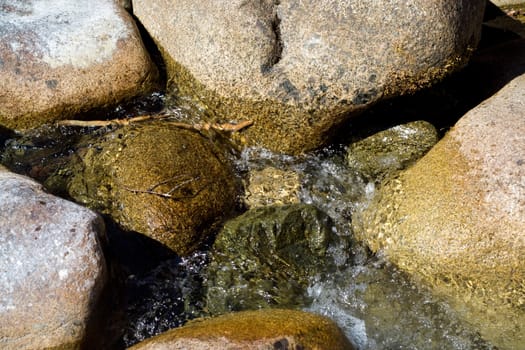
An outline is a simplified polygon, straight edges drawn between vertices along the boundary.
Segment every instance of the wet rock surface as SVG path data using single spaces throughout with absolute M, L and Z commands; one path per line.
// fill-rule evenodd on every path
M 165 349 L 182 348 L 195 350 L 214 349 L 307 349 L 331 350 L 333 349 L 350 350 L 354 348 L 337 326 L 328 319 L 323 317 L 305 312 L 289 310 L 275 310 L 263 310 L 234 313 L 213 318 L 193 321 L 184 327 L 172 330 L 138 344 L 130 348 L 134 350 L 149 349 Z
M 379 182 L 388 176 L 390 176 L 414 163 L 433 147 L 438 141 L 438 135 L 437 131 L 433 125 L 427 122 L 421 121 L 417 121 L 409 123 L 395 126 L 391 128 L 377 133 L 357 142 L 351 144 L 348 148 L 346 157 L 348 164 L 352 169 L 356 169 L 367 181 L 372 181 Z
M 122 100 L 151 91 L 157 75 L 157 71 L 144 47 L 137 29 L 131 17 L 112 0 L 82 1 L 65 1 L 34 0 L 30 1 L 0 1 L 0 78 L 3 87 L 0 93 L 0 125 L 15 129 L 26 129 L 36 127 L 47 122 L 66 118 L 93 108 L 101 108 L 116 104 Z
M 185 129 L 168 123 L 158 122 L 118 128 L 100 137 L 80 142 L 86 147 L 80 147 L 67 165 L 50 176 L 45 183 L 51 190 L 60 191 L 63 186 L 67 194 L 78 202 L 108 215 L 127 230 L 138 232 L 156 240 L 181 255 L 187 255 L 211 238 L 223 220 L 233 213 L 236 203 L 238 184 L 225 151 L 217 146 L 212 139 L 201 135 L 198 131 Z
M 329 133 L 344 120 L 382 99 L 417 90 L 434 83 L 466 63 L 479 38 L 485 1 L 423 1 L 415 3 L 404 1 L 378 1 L 365 4 L 359 1 L 266 1 L 251 3 L 240 1 L 195 4 L 192 0 L 175 1 L 135 1 L 134 12 L 158 45 L 166 62 L 171 91 L 192 99 L 215 120 L 230 120 L 251 119 L 255 124 L 245 132 L 247 143 L 289 153 L 299 153 L 323 145 Z M 203 15 L 207 21 L 195 21 Z
M 78 349 L 87 339 L 89 322 L 98 321 L 92 319 L 107 278 L 107 273 L 101 243 L 104 238 L 104 224 L 100 216 L 89 210 L 67 201 L 45 193 L 40 185 L 31 179 L 11 173 L 0 165 L 0 272 L 0 346 L 4 349 L 34 349 L 41 348 Z
M 380 251 L 402 269 L 421 277 L 439 293 L 449 296 L 468 320 L 479 327 L 483 336 L 502 348 L 514 349 L 524 342 L 523 336 L 525 290 L 522 282 L 525 275 L 524 253 L 525 249 L 525 172 L 523 154 L 525 148 L 524 93 L 525 76 L 521 75 L 512 81 L 495 95 L 467 113 L 433 149 L 414 166 L 401 174 L 398 178 L 386 183 L 375 200 L 363 213 L 354 230 L 375 251 Z
M 227 222 L 215 241 L 211 251 L 211 261 L 206 272 L 207 278 L 207 310 L 212 314 L 221 314 L 226 312 L 273 307 L 297 307 L 309 303 L 304 293 L 310 279 L 329 270 L 330 258 L 328 253 L 330 246 L 335 240 L 332 221 L 328 216 L 314 206 L 302 204 L 263 207 L 250 210 L 238 217 Z
M 328 316 L 342 328 L 357 350 L 411 348 L 423 349 L 432 348 L 461 350 L 466 349 L 497 349 L 489 341 L 495 339 L 500 349 L 520 347 L 520 306 L 511 309 L 497 306 L 500 299 L 509 296 L 508 300 L 516 300 L 512 294 L 501 293 L 498 285 L 488 291 L 485 299 L 478 298 L 478 291 L 486 291 L 468 280 L 466 289 L 476 291 L 451 299 L 450 289 L 428 291 L 418 276 L 407 274 L 394 267 L 383 252 L 371 253 L 362 242 L 355 242 L 351 226 L 356 217 L 353 213 L 367 203 L 377 190 L 378 179 L 362 177 L 365 170 L 347 161 L 346 146 L 371 127 L 379 131 L 415 120 L 429 120 L 438 129 L 441 136 L 462 115 L 507 84 L 512 78 L 523 74 L 525 65 L 523 39 L 518 39 L 523 31 L 519 11 L 505 13 L 505 9 L 494 12 L 488 11 L 485 20 L 490 21 L 491 16 L 502 16 L 513 26 L 501 27 L 485 22 L 481 48 L 473 56 L 465 70 L 454 75 L 430 89 L 396 99 L 382 100 L 386 95 L 378 97 L 380 101 L 373 108 L 350 120 L 341 128 L 336 127 L 339 138 L 331 138 L 327 133 L 322 136 L 323 142 L 331 143 L 330 147 L 296 157 L 257 148 L 245 148 L 235 162 L 236 174 L 245 175 L 247 193 L 257 200 L 249 205 L 285 204 L 290 200 L 314 205 L 330 216 L 332 223 L 331 228 L 342 242 L 330 246 L 324 259 L 311 258 L 321 263 L 336 261 L 337 268 L 325 273 L 326 266 L 307 270 L 308 283 L 299 285 L 296 295 L 282 296 L 281 300 L 294 302 L 294 306 L 307 304 L 309 310 Z M 117 345 L 103 332 L 86 331 L 106 344 L 108 349 L 121 349 L 173 327 L 179 327 L 189 320 L 207 314 L 204 283 L 207 276 L 204 272 L 211 261 L 207 247 L 186 257 L 178 256 L 164 245 L 142 234 L 123 230 L 106 214 L 106 225 L 108 232 L 108 248 L 105 253 L 110 269 L 111 281 L 118 280 L 123 288 L 96 311 L 112 311 L 112 316 L 98 326 L 116 332 L 122 337 Z M 78 171 L 86 174 L 87 164 L 97 164 L 96 173 L 111 158 L 120 167 L 111 173 L 121 175 L 130 168 L 136 179 L 129 182 L 137 187 L 120 190 L 144 196 L 149 195 L 170 199 L 177 190 L 177 196 L 198 182 L 166 183 L 159 177 L 143 176 L 157 166 L 136 166 L 120 166 L 113 156 L 108 156 L 103 150 L 113 150 L 118 159 L 123 153 L 127 163 L 143 160 L 138 147 L 132 152 L 123 151 L 129 140 L 121 141 L 114 127 L 80 128 L 81 133 L 73 132 L 68 128 L 49 126 L 49 130 L 32 130 L 20 135 L 0 125 L 0 147 L 5 144 L 6 151 L 0 157 L 0 162 L 7 164 L 16 171 L 29 174 L 64 196 L 70 198 L 67 189 L 71 179 L 75 178 L 75 189 L 81 193 L 98 191 L 92 204 L 99 200 L 107 204 L 109 187 L 96 188 L 95 176 L 88 175 L 88 183 L 73 174 Z M 190 133 L 198 122 L 202 127 L 202 113 L 207 114 L 215 106 L 202 104 L 194 105 L 187 95 L 167 96 L 159 92 L 137 100 L 137 105 L 131 108 L 126 103 L 120 104 L 106 116 L 96 113 L 84 114 L 77 117 L 99 119 L 128 118 L 162 111 L 161 116 L 170 116 L 170 120 L 187 123 L 184 129 Z M 270 2 L 246 3 L 242 11 L 261 6 L 263 17 L 267 15 L 266 9 L 272 8 L 271 32 L 264 28 L 269 22 L 256 23 L 263 33 L 286 39 L 278 30 L 289 28 L 291 22 L 303 24 L 292 16 L 286 18 L 294 4 L 314 7 L 324 14 L 332 11 L 329 6 L 319 10 L 318 5 L 304 0 L 297 2 Z M 263 74 L 275 76 L 282 73 L 284 84 L 273 91 L 285 103 L 293 105 L 304 96 L 300 94 L 301 86 L 288 84 L 285 79 L 294 84 L 301 80 L 286 73 L 282 63 L 291 63 L 292 45 L 282 47 L 282 60 L 270 61 Z M 403 24 L 415 17 L 405 16 L 403 11 L 374 11 L 380 3 L 368 4 L 355 2 L 329 3 L 339 10 L 331 17 L 334 24 L 349 13 L 343 11 L 346 5 L 367 14 L 361 18 L 351 18 L 363 28 L 371 16 L 378 15 L 387 25 L 396 21 Z M 315 65 L 326 63 L 321 80 L 326 81 L 336 76 L 338 67 L 331 67 L 334 49 L 321 46 L 330 32 L 339 32 L 326 25 L 327 30 L 303 47 L 305 55 L 315 60 Z M 276 131 L 281 135 L 291 135 L 289 144 L 276 138 L 274 142 L 289 148 L 300 134 L 285 116 L 268 127 L 264 136 Z M 313 81 L 308 92 L 318 106 L 342 92 L 327 85 L 316 90 L 317 82 Z M 279 348 L 297 345 L 295 337 L 280 336 L 260 346 Z M 163 152 L 164 146 L 157 146 L 161 137 L 144 139 L 144 153 L 149 154 Z M 202 12 L 193 16 L 192 25 L 215 24 L 216 16 Z M 277 266 L 288 276 L 297 269 L 287 269 L 292 265 L 278 254 L 273 254 L 273 266 Z M 376 62 L 372 61 L 363 62 L 363 69 L 350 72 L 353 78 L 367 77 Z M 226 116 L 211 113 L 210 119 L 222 122 L 234 122 L 245 119 L 249 115 Z M 226 67 L 232 60 L 225 49 L 213 57 L 206 58 Z M 244 130 L 239 133 L 228 134 L 243 145 L 255 139 Z M 199 132 L 208 140 L 220 141 L 226 133 L 205 132 L 201 127 Z M 250 23 L 243 25 L 244 33 L 232 22 L 233 35 L 250 35 Z M 210 346 L 209 339 L 205 341 L 186 339 L 181 341 L 184 346 L 197 345 Z M 354 95 L 364 97 L 361 107 L 378 101 L 367 100 L 366 91 L 356 91 Z M 13 12 L 18 3 L 4 4 L 0 2 L 0 10 L 6 9 L 5 13 Z M 192 41 L 184 50 L 208 50 Z M 449 22 L 449 33 L 464 30 L 457 23 Z M 239 268 L 240 280 L 252 281 L 251 275 Z M 309 39 L 311 32 L 301 31 L 301 25 L 297 25 L 298 32 L 287 37 L 304 35 Z M 270 293 L 263 292 L 269 284 L 262 284 L 263 298 L 277 295 L 274 288 Z M 432 1 L 410 7 L 415 13 L 423 6 L 433 6 Z M 211 344 L 213 348 L 231 344 L 223 339 Z M 213 8 L 222 6 L 229 9 L 237 3 L 209 4 Z M 361 35 L 380 35 L 385 27 L 382 23 L 377 31 Z M 442 176 L 431 189 L 440 193 Z M 466 8 L 464 2 L 457 2 L 448 9 Z M 494 131 L 493 126 L 480 123 L 480 129 Z M 311 116 L 326 113 L 330 115 L 330 110 L 317 111 L 313 109 Z M 164 137 L 171 138 L 171 132 L 153 131 Z M 460 188 L 468 188 L 476 199 L 477 190 L 461 184 Z M 201 164 L 197 156 L 189 150 L 194 163 Z M 156 108 L 145 110 L 141 107 L 156 103 Z M 125 325 L 113 320 L 121 316 L 125 318 Z M 308 125 L 316 128 L 315 122 L 315 118 L 309 118 Z M 452 218 L 471 218 L 462 212 Z M 229 240 L 234 247 L 238 238 L 233 236 Z M 235 95 L 236 100 L 247 99 L 246 95 Z M 423 82 L 412 81 L 414 90 Z M 380 208 L 385 211 L 400 209 L 395 205 L 391 208 Z M 176 87 L 178 82 L 173 78 L 169 87 Z M 431 16 L 441 17 L 441 13 L 430 11 Z M 229 87 L 225 85 L 215 92 L 224 92 Z M 304 132 L 306 142 L 310 141 L 311 134 Z M 433 49 L 427 40 L 424 45 L 429 51 Z M 310 21 L 314 15 L 309 13 L 303 17 Z M 255 40 L 265 49 L 265 40 Z M 231 270 L 230 280 L 235 280 L 235 271 Z M 250 53 L 248 59 L 257 60 L 257 56 Z M 499 110 L 494 113 L 494 121 L 498 121 Z M 220 229 L 220 219 L 215 227 L 211 232 Z M 465 307 L 464 300 L 469 301 L 472 308 Z M 510 327 L 517 322 L 516 334 Z M 337 121 L 354 116 L 352 112 Z M 115 311 L 113 303 L 124 308 Z M 445 28 L 439 26 L 430 30 L 440 31 Z M 152 49 L 152 56 L 156 58 L 159 53 Z M 251 82 L 249 74 L 241 78 Z M 114 140 L 105 139 L 107 135 L 115 136 Z M 320 271 L 320 278 L 310 276 Z M 232 261 L 227 261 L 223 266 L 230 267 Z M 512 109 L 518 115 L 522 108 Z M 194 9 L 202 5 L 188 4 Z M 391 32 L 402 36 L 404 31 Z M 486 186 L 487 193 L 496 193 Z M 161 71 L 164 63 L 157 61 Z M 82 99 L 89 99 L 90 95 L 82 95 Z M 133 202 L 131 195 L 125 203 Z M 444 203 L 435 201 L 438 208 Z M 52 22 L 61 18 L 47 18 Z M 27 221 L 29 214 L 19 221 Z M 21 8 L 31 5 L 26 1 Z M 253 109 L 265 107 L 256 104 Z M 303 66 L 314 72 L 308 64 Z M 231 105 L 221 105 L 227 110 Z M 341 101 L 334 99 L 334 106 Z M 131 127 L 133 136 L 137 130 Z M 177 177 L 179 173 L 166 175 Z M 407 67 L 411 64 L 401 60 Z M 331 348 L 339 346 L 328 343 Z M 230 16 L 242 20 L 241 16 Z M 275 58 L 276 51 L 269 56 Z M 282 283 L 285 288 L 291 284 Z M 41 343 L 34 347 L 42 348 Z M 271 107 L 277 109 L 280 104 Z M 300 281 L 305 280 L 301 274 Z
M 245 194 L 245 203 L 250 208 L 272 205 L 283 205 L 296 203 L 300 203 L 299 194 L 301 183 L 298 173 L 288 170 L 283 170 L 273 167 L 268 167 L 261 170 L 254 169 L 249 173 L 247 183 Z

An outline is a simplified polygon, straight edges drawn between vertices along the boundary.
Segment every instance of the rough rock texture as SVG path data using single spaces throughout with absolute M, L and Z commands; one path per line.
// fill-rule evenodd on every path
M 154 122 L 120 128 L 97 137 L 82 141 L 76 155 L 66 168 L 61 168 L 44 183 L 54 191 L 60 191 L 59 187 L 64 186 L 67 193 L 78 202 L 110 216 L 125 229 L 144 234 L 160 242 L 181 255 L 189 254 L 214 233 L 220 223 L 231 214 L 235 207 L 238 185 L 230 163 L 223 150 L 210 138 L 205 137 L 195 130 L 187 130 L 165 122 Z
M 525 2 L 522 0 L 491 0 L 491 2 L 498 6 L 505 5 L 519 4 Z
M 254 169 L 250 171 L 245 193 L 245 203 L 248 207 L 252 208 L 271 205 L 283 205 L 296 203 L 300 202 L 299 194 L 301 185 L 299 174 L 291 170 L 284 170 L 273 167 L 267 167 L 261 170 Z
M 417 121 L 399 125 L 379 132 L 352 144 L 348 147 L 347 154 L 347 161 L 349 166 L 353 169 L 357 170 L 359 174 L 369 181 L 378 181 L 403 169 L 412 164 L 420 158 L 438 142 L 438 133 L 433 125 L 424 121 Z
M 297 153 L 314 148 L 327 141 L 326 136 L 345 119 L 379 100 L 419 89 L 436 81 L 464 64 L 479 39 L 485 0 L 388 0 L 365 2 L 360 0 L 344 1 L 334 0 L 234 1 L 198 2 L 187 0 L 169 1 L 165 0 L 147 1 L 134 1 L 134 12 L 157 43 L 167 64 L 170 89 L 180 95 L 191 98 L 208 113 L 206 117 L 217 120 L 254 120 L 254 125 L 245 131 L 246 142 L 290 153 Z
M 130 348 L 130 350 L 159 350 L 178 349 L 197 350 L 220 349 L 284 349 L 349 350 L 354 349 L 348 340 L 335 323 L 324 317 L 302 311 L 284 310 L 269 310 L 249 311 L 229 314 L 209 319 L 193 321 L 181 328 L 176 328 L 140 343 Z
M 238 217 L 227 222 L 217 237 L 212 248 L 212 259 L 207 270 L 207 310 L 214 315 L 234 311 L 272 307 L 292 307 L 306 305 L 308 301 L 305 292 L 310 278 L 326 270 L 329 263 L 328 253 L 329 245 L 333 240 L 332 223 L 330 218 L 312 205 L 298 204 L 293 205 L 266 207 L 253 209 Z
M 108 106 L 151 89 L 156 75 L 156 70 L 143 46 L 139 33 L 130 16 L 113 0 L 76 1 L 64 0 L 50 0 L 12 1 L 0 0 L 0 79 L 2 86 L 0 93 L 0 125 L 18 129 L 31 128 L 47 122 L 66 118 L 92 108 Z
M 84 339 L 88 323 L 106 280 L 106 271 L 105 262 L 99 240 L 105 232 L 102 219 L 94 213 L 73 203 L 52 196 L 44 192 L 39 184 L 25 177 L 8 172 L 4 167 L 0 168 L 0 349 L 41 349 L 46 348 L 77 349 Z
M 403 269 L 422 278 L 439 292 L 449 296 L 469 321 L 480 329 L 481 334 L 502 349 L 518 349 L 525 343 L 525 198 L 525 74 L 512 81 L 498 93 L 465 115 L 445 138 L 414 166 L 401 174 L 399 178 L 386 183 L 377 198 L 354 223 L 356 233 L 375 251 L 382 251 L 392 261 Z

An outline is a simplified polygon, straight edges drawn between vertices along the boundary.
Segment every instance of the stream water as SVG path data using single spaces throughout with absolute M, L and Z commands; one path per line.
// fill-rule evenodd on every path
M 327 316 L 337 322 L 357 349 L 456 349 L 495 349 L 466 324 L 461 321 L 447 303 L 432 296 L 428 291 L 412 282 L 409 278 L 389 264 L 380 256 L 373 255 L 362 245 L 353 241 L 350 223 L 352 212 L 373 195 L 376 185 L 362 180 L 358 173 L 347 167 L 343 160 L 344 147 L 333 147 L 301 157 L 293 157 L 275 154 L 262 149 L 248 149 L 242 153 L 237 165 L 241 172 L 269 166 L 298 173 L 302 179 L 300 198 L 302 202 L 313 204 L 330 215 L 335 220 L 338 235 L 346 237 L 352 244 L 350 249 L 346 245 L 331 251 L 338 266 L 338 270 L 323 280 L 313 276 L 307 292 L 313 302 L 303 309 Z M 188 319 L 206 315 L 201 289 L 205 284 L 205 277 L 202 273 L 209 258 L 204 250 L 184 259 L 173 258 L 165 260 L 139 276 L 135 275 L 128 276 L 127 287 L 130 297 L 128 308 L 129 321 L 123 340 L 127 346 L 148 336 L 182 324 Z
M 323 279 L 313 276 L 307 294 L 312 301 L 305 309 L 332 318 L 345 332 L 357 349 L 493 349 L 476 332 L 460 321 L 453 310 L 443 301 L 435 298 L 422 287 L 411 282 L 409 278 L 388 264 L 381 256 L 373 255 L 363 246 L 352 239 L 351 223 L 352 213 L 372 197 L 378 184 L 365 181 L 357 170 L 349 168 L 344 158 L 345 145 L 335 144 L 319 151 L 298 157 L 276 154 L 263 149 L 248 148 L 241 152 L 235 163 L 240 175 L 267 167 L 296 172 L 301 180 L 299 196 L 301 202 L 315 205 L 334 220 L 337 233 L 347 243 L 330 251 L 338 268 Z M 207 315 L 204 294 L 206 282 L 205 268 L 210 259 L 205 249 L 185 258 L 178 257 L 153 241 L 140 235 L 121 231 L 108 219 L 109 257 L 118 285 L 118 309 L 124 313 L 123 321 L 114 327 L 119 339 L 111 348 L 123 348 L 168 329 L 183 325 L 187 320 Z M 94 131 L 87 129 L 74 130 L 63 128 L 42 128 L 29 138 L 11 138 L 5 141 L 4 153 L 0 157 L 1 161 L 15 171 L 26 174 L 35 168 L 35 164 L 45 165 L 55 162 L 60 166 L 60 159 L 74 151 L 74 140 L 85 133 Z M 181 110 L 167 102 L 162 94 L 157 93 L 126 106 L 121 106 L 110 115 L 120 117 L 168 110 L 172 114 L 184 114 Z M 377 117 L 373 126 L 374 130 L 386 128 Z
M 339 268 L 323 280 L 313 275 L 308 290 L 308 294 L 312 302 L 304 309 L 331 317 L 342 329 L 358 350 L 431 349 L 496 349 L 491 344 L 483 340 L 477 332 L 461 320 L 445 301 L 437 298 L 386 261 L 381 255 L 374 255 L 358 242 L 353 242 L 350 224 L 353 212 L 373 196 L 379 184 L 363 180 L 357 170 L 348 167 L 344 160 L 345 145 L 358 135 L 343 130 L 344 140 L 336 138 L 334 144 L 320 151 L 299 157 L 280 155 L 261 149 L 245 149 L 235 161 L 240 174 L 269 166 L 298 173 L 301 180 L 300 201 L 314 205 L 326 213 L 334 220 L 337 233 L 351 243 L 331 252 Z M 205 249 L 185 258 L 179 258 L 154 242 L 140 235 L 121 231 L 108 219 L 108 257 L 118 286 L 117 307 L 124 320 L 112 326 L 119 340 L 110 347 L 117 349 L 124 348 L 165 330 L 183 325 L 187 320 L 207 315 L 203 296 L 206 283 L 205 268 L 210 259 Z M 401 123 L 405 121 L 423 119 L 431 121 L 442 133 L 462 115 L 502 85 L 502 73 L 497 64 L 487 64 L 482 57 L 462 74 L 451 78 L 445 84 L 417 96 L 381 104 L 348 126 L 348 130 L 359 130 L 368 133 L 386 128 L 391 120 Z M 0 161 L 15 171 L 28 174 L 36 162 L 44 166 L 74 151 L 71 145 L 78 133 L 90 132 L 87 128 L 73 132 L 66 128 L 44 129 L 34 133 L 33 141 L 21 140 L 16 134 L 0 136 L 2 151 Z M 123 118 L 164 111 L 175 115 L 184 113 L 161 93 L 154 94 L 118 107 L 109 114 L 108 118 Z M 480 81 L 480 72 L 488 72 L 484 76 Z M 494 81 L 490 84 L 483 83 L 489 78 Z M 13 159 L 12 154 L 22 157 Z

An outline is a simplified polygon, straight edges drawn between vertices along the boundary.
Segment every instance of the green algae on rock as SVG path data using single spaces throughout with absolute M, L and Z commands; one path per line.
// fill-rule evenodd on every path
M 65 185 L 65 192 L 78 202 L 110 216 L 125 229 L 142 233 L 162 243 L 180 255 L 186 255 L 200 246 L 234 210 L 239 185 L 225 152 L 210 139 L 193 130 L 182 129 L 167 122 L 151 122 L 119 128 L 103 135 L 98 139 L 85 139 L 66 169 L 61 169 L 45 182 L 53 190 L 60 190 L 58 184 Z
M 377 133 L 350 145 L 347 151 L 347 161 L 350 167 L 358 171 L 366 180 L 379 182 L 386 177 L 411 165 L 424 155 L 433 146 L 438 142 L 438 133 L 433 125 L 424 121 L 415 121 L 406 124 L 395 126 L 391 128 Z
M 305 293 L 310 278 L 326 270 L 329 264 L 328 251 L 330 243 L 334 240 L 333 224 L 330 218 L 320 210 L 311 205 L 301 204 L 255 208 L 236 218 L 227 222 L 217 237 L 212 249 L 212 259 L 207 271 L 207 307 L 210 314 L 219 314 L 234 311 L 272 307 L 300 306 L 309 303 Z
M 352 345 L 335 323 L 325 317 L 301 311 L 278 309 L 270 310 L 247 311 L 227 314 L 213 318 L 195 320 L 180 328 L 173 329 L 135 345 L 129 350 L 160 350 L 180 348 L 197 350 L 202 349 L 275 349 L 352 350 Z

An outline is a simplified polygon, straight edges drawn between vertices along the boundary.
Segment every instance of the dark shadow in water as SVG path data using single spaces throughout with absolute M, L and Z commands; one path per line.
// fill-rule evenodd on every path
M 106 310 L 107 321 L 102 328 L 105 332 L 106 344 L 97 344 L 97 348 L 112 349 L 124 349 L 144 339 L 182 325 L 191 319 L 202 316 L 203 302 L 203 282 L 201 271 L 209 261 L 206 253 L 196 252 L 191 257 L 181 258 L 168 248 L 156 241 L 139 233 L 122 231 L 113 220 L 106 218 L 107 232 L 107 244 L 105 254 L 109 266 L 111 282 L 104 297 L 106 301 L 102 308 Z M 93 331 L 98 329 L 92 326 Z

